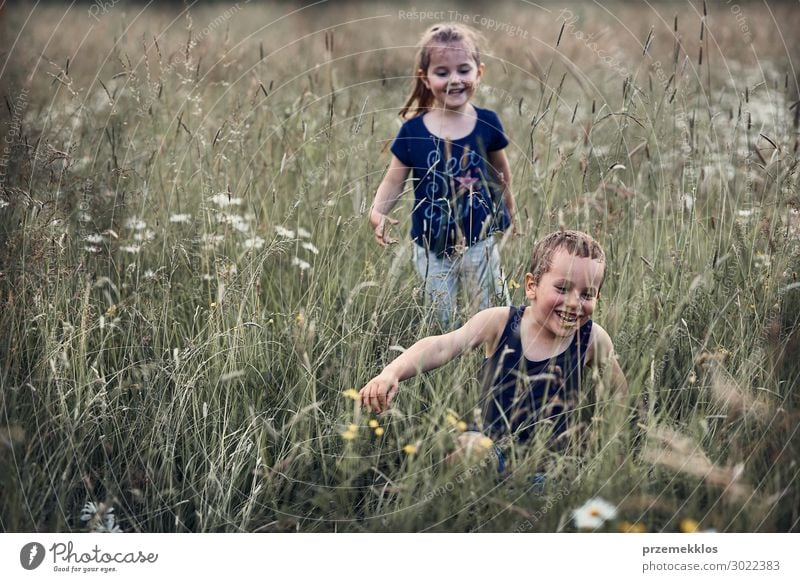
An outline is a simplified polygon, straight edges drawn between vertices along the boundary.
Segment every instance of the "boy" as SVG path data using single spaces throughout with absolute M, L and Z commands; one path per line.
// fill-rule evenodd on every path
M 450 333 L 421 339 L 388 365 L 360 390 L 361 405 L 379 413 L 387 409 L 398 392 L 399 382 L 443 365 L 467 350 L 483 345 L 486 358 L 482 367 L 483 391 L 481 402 L 483 414 L 483 431 L 496 440 L 505 434 L 512 434 L 521 440 L 529 439 L 535 427 L 548 424 L 554 438 L 566 431 L 566 415 L 576 404 L 584 367 L 590 366 L 600 372 L 598 391 L 611 389 L 611 394 L 599 393 L 596 398 L 627 397 L 627 383 L 614 354 L 612 339 L 604 329 L 592 321 L 591 317 L 599 298 L 605 272 L 605 255 L 598 242 L 586 233 L 575 231 L 557 231 L 545 237 L 535 245 L 530 271 L 525 276 L 525 292 L 530 305 L 519 307 L 498 307 L 482 310 L 460 328 Z

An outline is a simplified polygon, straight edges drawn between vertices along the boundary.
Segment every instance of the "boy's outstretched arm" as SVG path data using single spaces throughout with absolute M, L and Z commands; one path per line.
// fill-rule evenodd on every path
M 360 392 L 362 406 L 379 413 L 385 411 L 391 404 L 399 389 L 399 382 L 424 372 L 440 367 L 466 351 L 487 343 L 492 345 L 498 336 L 498 325 L 501 332 L 508 316 L 508 307 L 499 307 L 484 310 L 475 315 L 462 327 L 452 332 L 442 335 L 425 337 L 414 344 L 384 368 L 382 372 L 367 383 Z
M 397 220 L 387 215 L 393 209 L 403 194 L 403 190 L 410 168 L 393 155 L 385 175 L 378 188 L 375 199 L 369 213 L 369 221 L 375 235 L 376 242 L 382 246 L 398 242 L 389 236 L 388 229 L 389 225 L 397 224 Z

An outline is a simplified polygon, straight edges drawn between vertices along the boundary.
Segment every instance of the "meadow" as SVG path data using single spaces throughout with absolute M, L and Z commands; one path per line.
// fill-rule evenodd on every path
M 460 3 L 418 11 L 411 5 L 362 3 L 161 5 L 99 2 L 67 6 L 18 4 L 2 7 L 0 147 L 0 530 L 172 532 L 576 531 L 573 511 L 598 497 L 614 506 L 598 531 L 788 532 L 800 530 L 800 390 L 800 202 L 798 172 L 800 13 L 789 4 L 675 2 L 627 4 Z M 360 410 L 352 395 L 402 349 L 433 330 L 411 262 L 410 192 L 397 209 L 399 243 L 384 250 L 375 244 L 365 216 L 389 159 L 387 148 L 401 123 L 397 114 L 409 90 L 415 43 L 424 28 L 438 19 L 466 21 L 486 36 L 486 73 L 475 102 L 498 112 L 511 141 L 508 151 L 525 235 L 503 241 L 504 282 L 518 305 L 534 239 L 559 227 L 588 230 L 605 246 L 609 261 L 597 320 L 610 332 L 633 395 L 624 407 L 597 397 L 589 379 L 575 429 L 561 451 L 548 450 L 543 436 L 527 446 L 504 444 L 515 471 L 498 477 L 491 457 L 456 464 L 445 461 L 479 401 L 477 352 L 404 384 L 392 410 L 378 418 Z M 540 467 L 547 470 L 544 492 L 528 479 Z

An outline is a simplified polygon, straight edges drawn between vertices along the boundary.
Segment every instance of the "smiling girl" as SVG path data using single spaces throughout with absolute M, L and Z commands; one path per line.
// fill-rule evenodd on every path
M 389 214 L 401 197 L 408 174 L 413 171 L 415 199 L 412 214 L 411 236 L 414 242 L 414 264 L 439 321 L 446 330 L 453 324 L 458 285 L 463 286 L 471 302 L 470 312 L 489 307 L 493 297 L 508 305 L 508 298 L 502 282 L 499 255 L 493 235 L 510 227 L 514 230 L 516 208 L 510 182 L 511 174 L 504 149 L 509 143 L 495 112 L 473 106 L 471 101 L 486 68 L 481 61 L 477 32 L 458 24 L 440 24 L 432 27 L 423 35 L 415 66 L 413 90 L 400 114 L 406 119 L 391 147 L 392 159 L 377 192 L 369 217 L 376 240 L 382 246 L 396 242 L 390 235 L 387 226 L 398 223 Z

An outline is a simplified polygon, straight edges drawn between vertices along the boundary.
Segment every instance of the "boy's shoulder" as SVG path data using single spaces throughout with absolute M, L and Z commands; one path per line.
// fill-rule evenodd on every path
M 592 325 L 588 348 L 586 354 L 586 364 L 596 361 L 604 361 L 613 355 L 614 351 L 613 341 L 607 331 L 599 324 L 595 321 L 592 321 Z
M 470 338 L 470 343 L 473 347 L 482 344 L 486 347 L 486 355 L 493 353 L 501 337 L 512 311 L 512 307 L 492 307 L 480 311 L 465 324 L 466 331 Z

